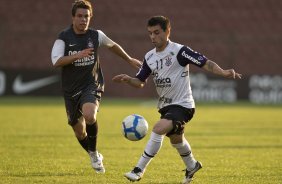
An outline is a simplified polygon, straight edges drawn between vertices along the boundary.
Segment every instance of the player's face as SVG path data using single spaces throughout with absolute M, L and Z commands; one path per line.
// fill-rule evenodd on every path
M 155 26 L 151 26 L 147 27 L 151 41 L 156 48 L 157 51 L 161 51 L 164 50 L 168 42 L 169 33 L 169 29 L 168 28 L 165 32 L 160 26 L 161 25 L 157 25 Z
M 90 11 L 86 9 L 85 9 L 80 8 L 76 10 L 76 12 L 75 16 L 72 17 L 74 31 L 78 34 L 82 34 L 86 32 L 88 28 L 90 22 L 91 14 L 90 16 Z

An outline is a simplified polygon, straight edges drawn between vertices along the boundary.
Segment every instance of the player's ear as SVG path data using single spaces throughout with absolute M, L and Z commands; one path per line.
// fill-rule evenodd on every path
M 166 31 L 168 39 L 170 36 L 170 34 L 171 30 L 170 32 L 171 29 L 169 25 Z

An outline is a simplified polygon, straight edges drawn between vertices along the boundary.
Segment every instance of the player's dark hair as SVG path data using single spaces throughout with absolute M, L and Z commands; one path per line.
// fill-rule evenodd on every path
M 161 16 L 155 16 L 151 17 L 148 21 L 147 26 L 150 27 L 158 25 L 160 25 L 160 26 L 164 32 L 165 31 L 169 28 L 170 28 L 170 21 L 167 17 Z
M 82 8 L 82 9 L 86 9 L 90 11 L 90 16 L 94 15 L 92 13 L 92 6 L 90 2 L 86 0 L 76 0 L 72 5 L 72 16 L 74 17 L 76 13 L 77 9 Z

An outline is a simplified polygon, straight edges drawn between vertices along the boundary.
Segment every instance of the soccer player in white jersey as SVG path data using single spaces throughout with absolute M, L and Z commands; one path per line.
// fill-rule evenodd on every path
M 109 38 L 100 30 L 95 30 L 89 27 L 90 20 L 92 16 L 92 7 L 90 2 L 85 0 L 77 0 L 73 3 L 72 10 L 72 25 L 70 26 L 60 33 L 53 47 L 51 56 L 54 67 L 61 67 L 62 71 L 62 86 L 69 126 L 70 124 L 78 140 L 81 145 L 89 154 L 92 166 L 97 173 L 104 173 L 105 169 L 102 161 L 104 157 L 97 150 L 98 123 L 96 118 L 101 96 L 104 90 L 104 80 L 98 55 L 98 47 L 103 46 L 107 48 L 115 54 L 122 58 L 131 65 L 136 68 L 141 67 L 141 62 L 136 59 L 132 58 L 123 50 L 121 46 L 114 42 Z
M 186 184 L 191 182 L 193 176 L 198 170 L 202 168 L 202 164 L 194 158 L 191 148 L 187 140 L 184 136 L 184 127 L 193 117 L 195 110 L 195 105 L 191 90 L 189 76 L 189 65 L 191 64 L 202 68 L 208 71 L 221 76 L 234 79 L 241 78 L 241 74 L 237 73 L 232 69 L 225 70 L 220 67 L 214 62 L 208 59 L 203 55 L 194 51 L 188 47 L 171 41 L 169 39 L 171 27 L 169 19 L 163 16 L 154 16 L 148 20 L 147 28 L 151 41 L 156 48 L 148 52 L 145 56 L 143 64 L 141 68 L 134 78 L 125 74 L 121 74 L 114 77 L 112 81 L 125 83 L 134 87 L 141 88 L 145 85 L 147 78 L 152 75 L 159 97 L 158 108 L 161 115 L 160 119 L 154 126 L 149 140 L 142 155 L 139 160 L 135 168 L 131 171 L 125 174 L 126 178 L 132 181 L 139 181 L 142 177 L 147 166 L 160 149 L 165 135 L 169 138 L 172 146 L 177 150 L 183 161 L 186 167 L 185 177 L 182 183 Z

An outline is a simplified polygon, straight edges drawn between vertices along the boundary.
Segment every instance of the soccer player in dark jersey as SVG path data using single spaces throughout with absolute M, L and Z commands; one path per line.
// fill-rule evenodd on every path
M 146 54 L 141 68 L 134 78 L 124 74 L 117 75 L 112 79 L 116 82 L 122 82 L 130 85 L 134 87 L 142 88 L 145 84 L 148 77 L 152 75 L 159 97 L 158 108 L 161 115 L 160 119 L 154 126 L 149 140 L 146 147 L 135 168 L 131 171 L 125 174 L 125 177 L 132 181 L 139 181 L 142 177 L 148 164 L 160 149 L 165 135 L 169 138 L 172 145 L 177 150 L 183 161 L 186 167 L 185 177 L 182 183 L 186 184 L 191 182 L 193 176 L 198 170 L 202 168 L 202 164 L 194 158 L 190 145 L 184 135 L 184 130 L 185 126 L 193 117 L 195 110 L 195 105 L 190 85 L 189 72 L 189 64 L 194 65 L 208 71 L 221 76 L 234 79 L 241 78 L 241 74 L 237 73 L 232 69 L 224 70 L 214 62 L 208 59 L 203 55 L 194 51 L 188 47 L 169 40 L 170 32 L 170 23 L 169 19 L 163 16 L 154 16 L 148 20 L 147 28 L 150 38 L 155 48 Z
M 67 28 L 60 33 L 52 48 L 51 58 L 54 66 L 62 68 L 62 86 L 64 97 L 66 110 L 69 124 L 72 126 L 74 133 L 82 147 L 89 153 L 92 166 L 96 171 L 98 173 L 104 173 L 105 169 L 102 162 L 103 156 L 96 149 L 98 130 L 98 125 L 96 117 L 99 106 L 101 95 L 104 90 L 104 81 L 102 72 L 99 61 L 98 52 L 98 47 L 102 46 L 106 47 L 115 54 L 119 56 L 135 68 L 139 68 L 141 66 L 141 62 L 136 59 L 130 57 L 120 46 L 105 35 L 102 31 L 89 28 L 89 23 L 92 16 L 92 7 L 90 2 L 85 0 L 78 0 L 73 3 L 72 8 L 72 25 Z

